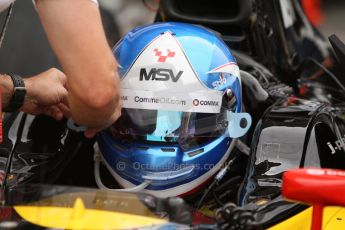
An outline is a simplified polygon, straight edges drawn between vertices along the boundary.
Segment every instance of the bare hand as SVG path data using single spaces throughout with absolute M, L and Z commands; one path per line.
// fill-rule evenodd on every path
M 106 128 L 107 128 L 113 124 L 121 115 L 121 105 L 119 105 L 115 112 L 108 122 L 108 124 L 106 126 L 97 128 L 89 128 L 84 132 L 84 136 L 87 138 L 91 138 L 95 136 L 96 134 Z
M 24 79 L 26 90 L 27 91 L 25 100 L 23 105 L 21 109 L 24 112 L 29 113 L 35 115 L 41 114 L 45 114 L 50 116 L 58 120 L 62 119 L 64 115 L 70 116 L 69 109 L 65 103 L 67 100 L 67 95 L 68 93 L 66 87 L 66 75 L 57 69 L 52 68 L 36 76 Z

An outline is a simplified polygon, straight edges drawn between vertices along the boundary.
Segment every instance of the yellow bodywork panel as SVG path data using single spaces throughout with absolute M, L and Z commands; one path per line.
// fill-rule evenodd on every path
M 268 229 L 271 230 L 311 230 L 312 208 L 311 207 L 294 216 Z M 323 230 L 341 230 L 345 229 L 345 209 L 340 207 L 325 207 L 323 213 Z
M 91 229 L 95 230 L 102 229 L 133 229 L 141 227 L 149 227 L 155 225 L 159 225 L 167 223 L 167 220 L 145 216 L 136 215 L 118 212 L 88 209 L 85 209 L 84 205 L 81 199 L 77 199 L 73 208 L 63 207 L 35 206 L 15 206 L 14 209 L 23 219 L 33 224 L 49 228 L 66 229 Z

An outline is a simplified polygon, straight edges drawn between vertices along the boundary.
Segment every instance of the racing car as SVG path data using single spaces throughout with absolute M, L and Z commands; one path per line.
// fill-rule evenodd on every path
M 156 22 L 176 21 L 203 25 L 211 33 L 220 37 L 231 50 L 240 70 L 242 99 L 245 112 L 251 115 L 252 124 L 245 134 L 236 141 L 221 177 L 216 173 L 205 181 L 206 187 L 198 187 L 193 194 L 181 194 L 191 208 L 187 208 L 182 204 L 180 213 L 184 213 L 186 218 L 182 221 L 172 218 L 171 221 L 181 223 L 174 228 L 219 229 L 308 229 L 311 225 L 311 208 L 305 205 L 287 201 L 282 195 L 283 174 L 291 169 L 300 168 L 317 168 L 344 169 L 344 154 L 345 116 L 343 79 L 338 77 L 343 73 L 326 41 L 308 21 L 304 14 L 298 0 L 284 1 L 221 1 L 216 5 L 211 3 L 200 4 L 196 1 L 161 0 Z M 12 207 L 4 209 L 22 216 L 16 220 L 47 228 L 96 229 L 95 225 L 53 225 L 31 219 L 45 214 L 46 210 L 36 208 L 43 206 L 66 207 L 65 213 L 74 216 L 82 216 L 84 206 L 94 211 L 97 198 L 90 201 L 82 195 L 75 196 L 75 190 L 62 189 L 57 192 L 57 203 L 46 201 L 56 197 L 56 192 L 51 192 L 49 187 L 43 187 L 44 196 L 35 196 L 37 192 L 29 183 L 60 184 L 71 186 L 98 187 L 94 164 L 99 158 L 95 157 L 94 140 L 88 140 L 83 137 L 83 129 L 70 120 L 56 121 L 44 116 L 33 116 L 21 113 L 5 114 L 3 123 L 4 133 L 0 150 L 2 178 L 1 182 L 4 205 Z M 344 214 L 343 208 L 326 208 L 323 217 L 324 229 L 342 229 Z M 106 190 L 125 187 L 123 181 L 114 179 L 105 162 L 99 169 Z M 331 40 L 340 63 L 344 63 L 344 46 L 335 36 Z M 156 222 L 151 220 L 140 226 L 124 226 L 102 225 L 97 228 L 134 228 L 157 225 L 167 221 L 160 219 Z M 28 190 L 29 200 L 11 199 Z M 113 129 L 98 136 L 97 142 L 102 144 L 102 135 L 115 134 Z M 300 197 L 290 196 L 288 191 L 283 193 L 294 200 L 310 201 Z M 169 217 L 175 213 L 169 209 L 159 214 Z M 130 213 L 136 216 L 130 220 L 134 224 L 140 217 L 132 209 Z M 142 80 L 153 76 L 153 72 L 144 72 Z M 122 219 L 122 214 L 129 212 L 122 210 L 113 219 Z M 290 181 L 290 187 L 299 189 L 303 194 L 301 185 L 293 185 Z M 328 205 L 343 204 L 339 201 L 331 203 L 322 203 Z M 147 146 L 140 146 L 142 152 L 148 151 Z M 164 148 L 166 154 L 172 153 L 171 148 Z M 116 199 L 125 200 L 126 195 L 120 195 Z M 110 195 L 105 198 L 104 202 L 113 200 Z M 162 77 L 166 76 L 164 72 L 155 72 Z M 168 202 L 169 198 L 161 198 L 163 203 Z M 127 195 L 141 198 L 146 195 Z M 186 213 L 194 213 L 190 219 Z M 52 217 L 48 217 L 40 218 L 45 221 Z M 158 50 L 154 53 L 158 57 L 165 56 L 157 54 Z M 129 133 L 115 133 L 124 136 Z M 110 211 L 102 207 L 102 211 Z

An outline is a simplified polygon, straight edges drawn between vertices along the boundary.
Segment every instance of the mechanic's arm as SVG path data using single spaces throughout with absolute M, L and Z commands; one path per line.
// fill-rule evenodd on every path
M 117 64 L 107 43 L 102 24 L 100 15 L 97 4 L 89 0 L 36 0 L 36 4 L 38 13 L 51 45 L 60 62 L 67 77 L 68 97 L 68 101 L 72 116 L 76 123 L 90 127 L 97 131 L 110 125 L 117 119 L 120 114 L 119 91 L 119 79 L 117 73 Z

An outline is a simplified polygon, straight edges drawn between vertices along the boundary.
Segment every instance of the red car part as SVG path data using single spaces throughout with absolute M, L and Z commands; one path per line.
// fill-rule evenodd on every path
M 345 171 L 341 170 L 327 169 L 301 169 L 291 170 L 284 173 L 283 178 L 282 194 L 286 199 L 304 202 L 313 205 L 312 224 L 312 230 L 321 230 L 322 226 L 322 214 L 324 206 L 345 206 Z
M 316 27 L 320 26 L 324 19 L 324 15 L 321 8 L 321 0 L 302 0 L 302 5 L 306 14 L 307 17 L 312 24 Z

